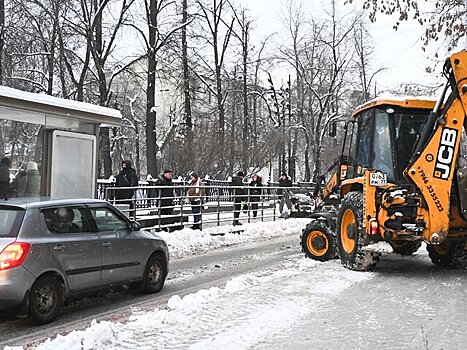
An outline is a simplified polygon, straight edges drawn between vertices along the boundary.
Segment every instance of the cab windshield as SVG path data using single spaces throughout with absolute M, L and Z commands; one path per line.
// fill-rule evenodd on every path
M 417 138 L 420 134 L 425 120 L 430 112 L 426 110 L 409 110 L 407 109 L 394 113 L 393 117 L 394 123 L 396 151 L 396 156 L 398 167 L 397 171 L 402 180 L 402 173 L 407 166 L 413 154 L 414 147 L 417 141 Z
M 390 182 L 399 182 L 403 181 L 402 173 L 407 166 L 411 158 L 415 144 L 423 126 L 424 122 L 431 110 L 414 109 L 404 108 L 393 106 L 379 106 L 375 108 L 363 111 L 358 117 L 358 136 L 355 141 L 354 148 L 355 150 L 354 165 L 356 169 L 370 168 L 386 173 Z

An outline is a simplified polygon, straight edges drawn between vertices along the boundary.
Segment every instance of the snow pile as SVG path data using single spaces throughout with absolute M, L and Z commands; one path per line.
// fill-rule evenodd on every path
M 376 243 L 368 245 L 362 248 L 363 251 L 366 251 L 378 253 L 391 253 L 393 252 L 393 248 L 392 247 L 389 243 L 382 241 Z
M 187 228 L 178 231 L 170 232 L 158 232 L 157 235 L 163 238 L 168 245 L 171 257 L 180 257 L 192 254 L 198 254 L 206 252 L 212 249 L 235 244 L 259 241 L 263 241 L 269 238 L 287 236 L 293 234 L 300 234 L 302 230 L 311 219 L 289 219 L 270 222 L 259 222 L 235 226 L 229 225 L 207 228 L 201 231 Z

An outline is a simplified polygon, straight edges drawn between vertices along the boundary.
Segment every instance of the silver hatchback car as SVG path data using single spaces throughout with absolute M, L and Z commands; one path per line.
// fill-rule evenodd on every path
M 169 253 L 165 241 L 156 235 L 142 230 L 137 222 L 131 221 L 121 212 L 105 201 L 87 199 L 53 200 L 37 199 L 33 201 L 29 199 L 0 200 L 0 310 L 18 310 L 20 314 L 26 314 L 35 324 L 43 324 L 53 321 L 60 313 L 65 302 L 75 297 L 117 285 L 128 284 L 149 293 L 154 293 L 161 290 L 168 272 Z

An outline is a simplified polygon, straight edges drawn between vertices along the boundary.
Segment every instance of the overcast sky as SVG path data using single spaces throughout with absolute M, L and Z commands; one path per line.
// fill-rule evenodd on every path
M 374 68 L 381 66 L 385 67 L 386 71 L 378 75 L 377 83 L 379 92 L 403 83 L 431 83 L 437 79 L 435 75 L 430 75 L 425 72 L 425 68 L 433 63 L 427 59 L 428 55 L 422 52 L 422 44 L 420 39 L 422 32 L 422 27 L 416 22 L 404 22 L 396 33 L 392 28 L 397 18 L 384 16 L 379 16 L 376 23 L 367 25 L 372 35 L 375 49 L 374 56 L 376 62 Z M 285 0 L 236 0 L 250 9 L 253 18 L 256 18 L 256 30 L 259 36 L 264 37 L 273 32 L 280 30 L 280 22 L 281 4 Z M 310 2 L 303 1 L 310 10 L 321 11 L 323 1 L 314 1 Z M 360 9 L 362 0 L 354 0 L 356 6 Z M 347 5 L 343 9 L 349 11 L 354 7 Z M 438 65 L 436 74 L 440 72 L 442 67 Z

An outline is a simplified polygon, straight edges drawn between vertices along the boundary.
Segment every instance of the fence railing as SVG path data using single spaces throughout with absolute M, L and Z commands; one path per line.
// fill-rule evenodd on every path
M 269 185 L 260 188 L 250 186 L 232 187 L 229 182 L 207 184 L 201 187 L 205 193 L 200 204 L 192 205 L 187 197 L 188 185 L 160 186 L 151 185 L 147 182 L 140 182 L 139 187 L 116 187 L 110 182 L 100 181 L 97 186 L 98 198 L 109 201 L 130 217 L 140 222 L 143 227 L 168 230 L 179 229 L 185 226 L 216 226 L 237 220 L 236 215 L 240 223 L 256 221 L 275 220 L 280 214 L 279 210 L 281 197 L 280 193 L 284 188 Z M 300 189 L 311 192 L 313 187 L 307 186 Z M 123 194 L 128 192 L 134 194 L 129 198 L 124 198 Z M 199 222 L 195 222 L 195 217 L 199 218 Z M 255 190 L 260 190 L 259 195 Z M 299 189 L 295 187 L 292 191 Z M 286 208 L 290 211 L 293 208 Z
M 223 200 L 228 201 L 232 201 L 232 188 L 229 181 L 221 180 L 209 180 L 202 180 L 205 184 L 206 194 L 206 201 L 217 201 L 217 197 L 219 197 Z M 96 198 L 101 199 L 107 199 L 106 194 L 107 189 L 111 187 L 115 187 L 115 181 L 110 179 L 98 179 L 96 189 Z M 280 189 L 278 182 L 268 182 L 264 184 L 263 188 L 264 195 L 273 197 L 277 195 L 277 190 Z M 155 187 L 156 180 L 150 180 L 148 181 L 139 181 L 139 185 L 138 189 L 146 196 L 149 187 Z M 173 181 L 173 185 L 180 198 L 186 196 L 186 189 L 189 187 L 183 182 L 177 182 Z M 314 188 L 315 184 L 311 182 L 299 182 L 293 183 L 293 187 L 298 187 L 302 189 Z M 247 183 L 245 183 L 245 188 L 249 187 Z

